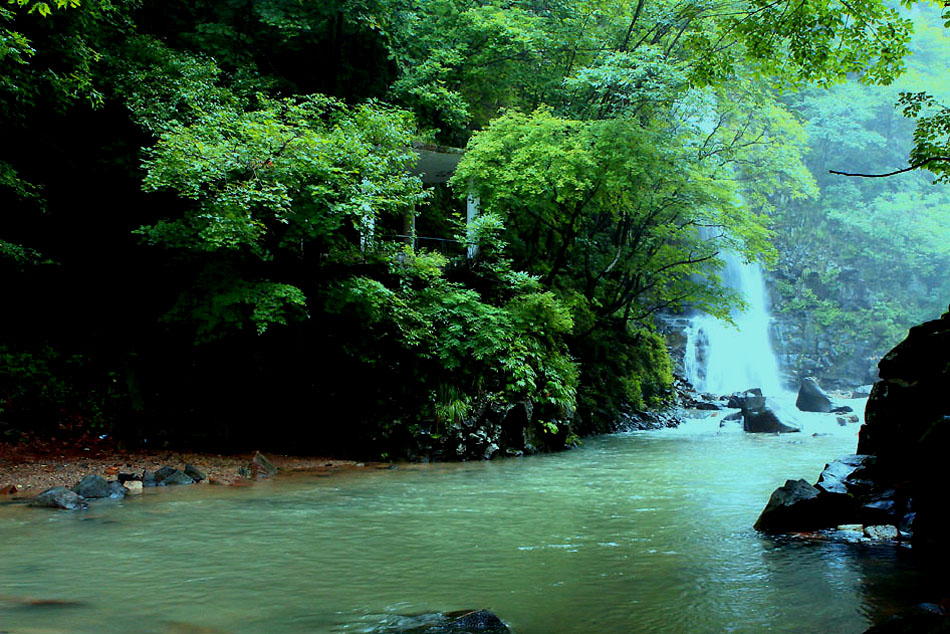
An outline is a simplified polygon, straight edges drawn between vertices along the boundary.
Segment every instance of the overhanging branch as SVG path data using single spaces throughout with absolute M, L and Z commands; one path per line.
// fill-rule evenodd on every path
M 828 171 L 832 174 L 852 177 L 875 178 L 881 178 L 888 177 L 915 170 L 933 162 L 950 162 L 950 157 L 931 157 L 912 164 L 909 167 L 887 173 L 877 174 L 851 173 L 833 170 Z

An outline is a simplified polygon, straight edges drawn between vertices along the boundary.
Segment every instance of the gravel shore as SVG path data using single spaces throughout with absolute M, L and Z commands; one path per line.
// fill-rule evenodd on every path
M 251 462 L 254 452 L 228 455 L 160 450 L 138 450 L 128 451 L 105 447 L 58 446 L 53 445 L 29 446 L 0 443 L 0 500 L 9 495 L 30 496 L 54 486 L 72 487 L 85 475 L 93 474 L 116 480 L 116 473 L 140 474 L 145 470 L 153 472 L 163 465 L 181 468 L 191 463 L 206 474 L 211 485 L 243 485 L 250 481 L 240 477 L 238 470 Z M 356 462 L 322 457 L 299 457 L 264 453 L 283 472 L 308 471 L 349 466 L 354 466 Z

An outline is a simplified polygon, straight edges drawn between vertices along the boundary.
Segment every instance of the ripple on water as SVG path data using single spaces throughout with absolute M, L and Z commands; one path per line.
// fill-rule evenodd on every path
M 82 514 L 53 513 L 40 509 L 0 507 L 0 597 L 37 597 L 76 602 L 75 607 L 36 614 L 0 603 L 0 624 L 13 631 L 43 628 L 73 632 L 166 632 L 170 621 L 229 632 L 378 632 L 402 615 L 476 608 L 495 610 L 520 634 L 666 632 L 861 632 L 880 600 L 875 592 L 914 587 L 914 573 L 899 565 L 877 566 L 835 545 L 779 542 L 761 537 L 749 528 L 773 489 L 790 476 L 814 480 L 828 458 L 854 451 L 853 439 L 843 436 L 803 437 L 798 445 L 783 438 L 717 434 L 704 418 L 694 429 L 628 434 L 587 440 L 581 449 L 560 454 L 476 464 L 421 466 L 393 471 L 356 471 L 333 478 L 294 478 L 236 490 L 198 487 L 149 495 L 123 505 Z

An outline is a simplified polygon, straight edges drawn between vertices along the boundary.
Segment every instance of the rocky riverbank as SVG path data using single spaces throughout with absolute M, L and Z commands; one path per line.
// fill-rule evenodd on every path
M 149 450 L 126 451 L 103 445 L 85 447 L 73 446 L 58 446 L 52 443 L 37 445 L 13 445 L 0 443 L 0 502 L 4 499 L 31 497 L 47 489 L 57 486 L 72 487 L 86 475 L 98 475 L 113 481 L 119 473 L 141 474 L 147 471 L 153 473 L 166 464 L 180 469 L 191 463 L 208 477 L 203 482 L 215 485 L 238 485 L 250 482 L 244 471 L 254 456 L 254 452 L 227 455 L 204 453 Z M 268 454 L 268 457 L 281 472 L 308 471 L 354 467 L 359 464 L 353 461 L 311 456 L 307 457 Z

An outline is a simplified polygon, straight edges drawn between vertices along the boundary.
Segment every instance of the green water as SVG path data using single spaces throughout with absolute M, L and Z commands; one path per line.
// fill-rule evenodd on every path
M 888 549 L 871 558 L 862 547 L 770 540 L 750 528 L 772 490 L 790 476 L 814 480 L 826 459 L 855 450 L 854 428 L 829 435 L 756 436 L 720 431 L 715 421 L 697 421 L 672 432 L 646 432 L 589 439 L 581 449 L 553 455 L 479 463 L 401 466 L 398 470 L 364 469 L 334 477 L 297 476 L 239 489 L 202 486 L 147 491 L 144 496 L 74 514 L 13 505 L 0 508 L 0 632 L 374 632 L 401 614 L 473 608 L 491 608 L 520 634 L 587 632 L 861 632 L 888 597 L 908 586 L 910 574 Z M 70 600 L 76 605 L 29 606 L 14 598 Z

